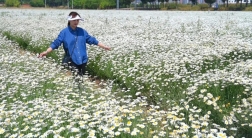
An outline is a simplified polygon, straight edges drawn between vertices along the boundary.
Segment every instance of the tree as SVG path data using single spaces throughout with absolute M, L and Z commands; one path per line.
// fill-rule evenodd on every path
M 166 7 L 168 5 L 169 1 L 170 0 L 165 0 L 166 4 Z
M 106 9 L 116 7 L 116 2 L 115 4 L 114 0 L 101 0 L 99 6 L 100 9 Z
M 240 1 L 240 11 L 242 8 L 242 0 L 236 0 L 236 7 Z
M 76 0 L 73 2 L 74 8 L 80 9 L 85 8 L 86 2 L 85 0 Z
M 148 2 L 148 0 L 141 0 L 142 3 L 144 7 L 145 7 L 145 6 Z
M 217 1 L 215 0 L 204 0 L 205 2 L 205 3 L 209 4 L 209 7 L 211 7 L 211 5 L 215 2 Z
M 119 0 L 120 6 L 121 7 L 129 7 L 131 3 L 132 2 L 135 0 Z M 108 0 L 100 0 L 103 1 L 110 1 Z M 114 2 L 115 0 L 112 1 Z
M 31 0 L 30 5 L 33 7 L 44 7 L 44 1 L 42 0 Z
M 19 7 L 20 5 L 20 1 L 18 0 L 5 0 L 5 6 L 10 7 Z
M 151 5 L 151 7 L 153 7 L 155 0 L 148 0 L 148 1 Z
M 55 7 L 60 6 L 62 5 L 62 1 L 60 0 L 47 0 L 46 3 L 48 5 L 51 7 Z
M 99 7 L 100 1 L 98 0 L 84 0 L 85 2 L 84 1 L 85 5 L 84 8 L 91 9 L 97 9 Z
M 164 3 L 166 3 L 166 4 L 170 1 L 168 0 L 160 0 L 160 1 L 163 6 L 164 9 L 165 5 Z
M 176 10 L 178 6 L 178 1 L 180 0 L 173 0 L 171 1 L 175 1 L 176 6 Z

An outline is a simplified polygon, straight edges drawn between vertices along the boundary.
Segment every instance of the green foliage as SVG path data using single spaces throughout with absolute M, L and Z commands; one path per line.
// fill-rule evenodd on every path
M 75 0 L 73 4 L 75 8 L 93 9 L 106 9 L 115 8 L 116 6 L 116 2 L 113 0 Z
M 242 126 L 238 129 L 237 136 L 237 137 L 241 137 L 248 138 L 252 136 L 252 127 L 250 127 L 246 125 L 247 126 Z M 246 121 L 243 123 L 248 123 Z M 251 121 L 251 118 L 250 119 Z
M 18 37 L 14 36 L 9 32 L 2 32 L 4 36 L 6 36 L 9 40 L 13 40 L 17 42 L 23 49 L 26 49 L 28 46 L 30 42 L 29 38 L 28 40 L 29 37 L 26 38 L 28 39 L 23 39 L 22 37 Z
M 111 8 L 116 7 L 116 2 L 115 4 L 114 0 L 101 0 L 99 7 L 101 9 Z
M 130 3 L 134 0 L 119 0 L 119 5 L 121 8 L 125 8 L 130 6 Z M 108 1 L 112 1 L 112 2 L 116 3 L 116 2 L 112 0 L 108 0 Z
M 61 1 L 63 0 L 47 0 L 46 3 L 48 6 L 53 7 L 61 6 L 67 2 L 65 0 Z
M 175 3 L 171 3 L 168 5 L 168 9 L 176 9 L 177 8 L 177 4 Z
M 245 7 L 244 6 L 240 6 L 236 4 L 229 4 L 229 6 L 227 7 L 229 11 L 238 11 L 245 10 Z
M 87 9 L 97 9 L 99 6 L 99 2 L 100 4 L 99 0 L 84 0 L 84 5 L 85 3 L 84 8 Z
M 84 0 L 75 0 L 73 4 L 74 8 L 80 9 L 85 8 L 86 1 Z
M 140 1 L 144 4 L 147 4 L 148 0 L 142 0 Z
M 200 10 L 209 10 L 209 8 L 210 8 L 208 4 L 198 4 L 198 5 L 200 8 Z
M 108 6 L 110 6 L 109 2 L 107 1 L 102 1 L 99 6 L 100 9 L 104 9 Z
M 42 0 L 31 0 L 30 5 L 33 7 L 44 7 L 44 1 Z
M 177 4 L 178 10 L 182 9 L 189 6 L 186 5 L 188 4 Z
M 213 10 L 213 8 L 208 6 L 210 5 L 208 4 L 199 4 L 195 5 L 187 4 L 177 4 L 177 10 L 184 11 L 200 11 Z M 223 5 L 219 6 L 218 10 L 223 11 L 252 11 L 252 6 L 250 5 L 247 6 L 247 7 L 243 5 L 241 8 L 239 5 L 233 4 L 229 4 L 228 8 Z M 176 3 L 170 3 L 165 5 L 161 4 L 161 10 L 172 10 L 176 9 Z
M 222 127 L 226 127 L 226 126 L 222 120 L 225 115 L 229 115 L 233 108 L 244 98 L 248 98 L 248 97 L 244 92 L 245 87 L 242 85 L 231 83 L 224 83 L 222 81 L 211 83 L 209 83 L 211 84 L 199 86 L 198 91 L 197 89 L 196 95 L 204 94 L 204 97 L 208 97 L 206 101 L 204 101 L 204 98 L 200 99 L 194 99 L 189 103 L 191 104 L 198 107 L 198 108 L 202 109 L 202 115 L 207 114 L 208 111 L 212 111 L 211 112 L 210 118 L 214 121 L 212 122 L 220 124 Z M 210 101 L 215 101 L 216 103 L 217 104 L 209 103 L 208 103 L 208 99 Z M 206 95 L 210 94 L 209 93 L 213 96 L 212 98 Z M 204 88 L 205 92 L 203 93 L 201 92 Z M 220 108 L 218 110 L 214 109 L 216 108 Z
M 247 6 L 249 7 L 245 7 L 245 11 L 252 11 L 252 6 Z
M 5 0 L 5 6 L 10 7 L 19 7 L 20 5 L 20 1 L 18 0 Z
M 183 11 L 187 11 L 196 10 L 200 10 L 200 7 L 197 5 L 192 5 L 186 4 L 188 5 L 184 4 L 178 4 L 178 10 Z
M 116 8 L 116 1 L 114 0 L 75 0 L 73 4 L 74 6 L 74 8 L 78 8 L 78 9 L 82 8 L 87 9 L 107 9 Z M 127 7 L 130 5 L 131 1 L 132 0 L 120 0 L 119 2 L 120 8 Z M 71 4 L 71 1 L 70 2 Z

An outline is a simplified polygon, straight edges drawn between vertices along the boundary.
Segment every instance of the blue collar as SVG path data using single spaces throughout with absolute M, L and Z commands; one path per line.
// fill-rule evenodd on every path
M 73 30 L 70 26 L 69 24 L 68 28 L 70 31 L 71 32 L 76 32 L 78 28 L 77 26 L 75 30 Z

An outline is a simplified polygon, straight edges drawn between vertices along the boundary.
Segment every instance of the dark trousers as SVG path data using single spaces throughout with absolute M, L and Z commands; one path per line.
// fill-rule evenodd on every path
M 84 75 L 86 71 L 86 67 L 87 63 L 84 63 L 80 65 L 78 65 L 73 62 L 70 63 L 71 69 L 71 70 L 75 72 L 76 70 L 77 72 L 77 74 L 81 76 L 83 76 Z
M 71 56 L 68 56 L 65 54 L 62 60 L 62 63 L 64 67 L 69 69 L 75 73 L 77 72 L 77 75 L 83 76 L 85 74 L 86 68 L 87 63 L 84 63 L 80 65 L 75 64 L 70 57 Z

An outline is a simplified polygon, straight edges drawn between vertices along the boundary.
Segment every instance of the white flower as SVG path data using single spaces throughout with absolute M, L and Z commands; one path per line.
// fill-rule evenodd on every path
M 0 134 L 3 134 L 5 131 L 5 129 L 1 128 L 0 129 Z
M 226 134 L 222 132 L 218 132 L 217 135 L 218 138 L 227 138 Z
M 71 132 L 80 132 L 80 129 L 78 128 L 71 128 Z
M 130 133 L 130 129 L 131 128 L 127 127 L 125 129 L 124 127 L 124 132 L 129 133 Z
M 132 124 L 131 120 L 130 122 L 129 120 L 127 123 L 127 126 L 131 126 Z
M 138 96 L 142 93 L 140 92 L 138 92 L 134 95 Z
M 92 138 L 90 137 L 94 138 L 95 136 L 95 132 L 97 131 L 93 130 L 89 130 L 89 137 Z
M 137 124 L 137 126 L 141 128 L 145 128 L 145 125 L 143 124 Z
M 121 134 L 118 130 L 116 133 L 115 131 L 115 135 L 118 136 Z
M 210 93 L 207 93 L 207 97 L 210 99 L 214 98 L 212 97 L 214 96 Z

